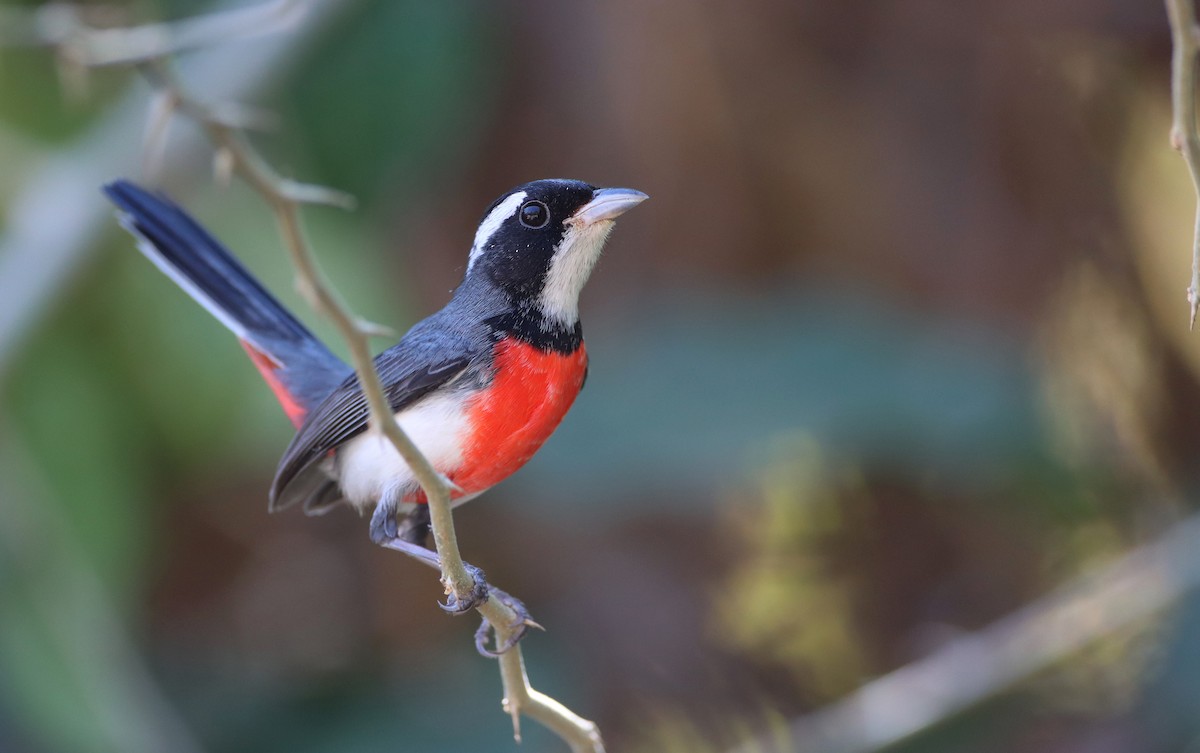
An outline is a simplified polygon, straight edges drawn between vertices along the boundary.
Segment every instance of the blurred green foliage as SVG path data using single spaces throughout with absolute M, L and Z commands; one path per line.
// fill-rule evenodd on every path
M 292 76 L 303 84 L 294 88 L 282 110 L 288 123 L 296 125 L 280 143 L 284 155 L 310 154 L 312 172 L 321 181 L 362 197 L 368 207 L 387 189 L 405 185 L 417 192 L 460 170 L 477 147 L 503 84 L 499 77 L 505 51 L 496 38 L 500 30 L 497 8 L 478 2 L 433 4 L 410 0 L 364 4 L 360 11 L 352 14 L 308 55 Z
M 6 526 L 24 538 L 14 556 L 32 556 L 44 566 L 21 561 L 0 600 L 4 697 L 50 750 L 112 750 L 112 738 L 103 733 L 107 716 L 121 706 L 119 672 L 104 655 L 112 650 L 88 594 L 110 600 L 128 626 L 145 620 L 145 601 L 173 544 L 160 533 L 179 496 L 165 491 L 173 478 L 204 479 L 217 467 L 227 479 L 269 467 L 288 434 L 277 407 L 262 400 L 261 385 L 234 342 L 128 248 L 128 240 L 111 232 L 109 246 L 120 251 L 105 255 L 71 291 L 69 304 L 44 324 L 5 383 L 1 413 L 6 434 L 19 440 L 21 461 L 10 462 L 3 495 L 9 498 Z M 488 102 L 480 93 L 488 68 L 476 62 L 487 49 L 486 16 L 471 4 L 376 3 L 361 3 L 291 73 L 277 106 L 291 127 L 281 143 L 316 166 L 319 176 L 371 200 L 398 169 L 429 177 L 449 129 L 460 143 L 472 136 L 468 125 Z M 43 50 L 2 50 L 0 65 L 0 117 L 8 128 L 49 148 L 79 135 L 133 78 L 121 70 L 89 74 L 86 100 L 72 101 L 63 90 L 53 58 Z M 221 215 L 221 235 L 299 311 L 303 308 L 290 288 L 272 223 L 257 198 L 242 188 L 209 209 Z M 335 273 L 363 313 L 387 320 L 397 315 L 395 291 L 370 266 L 346 265 Z M 317 248 L 333 250 L 369 246 L 362 220 L 312 211 L 307 226 Z M 350 750 L 355 729 L 368 741 L 379 733 L 375 726 L 349 723 L 339 736 L 341 749 Z M 280 744 L 288 749 L 326 749 L 316 736 L 296 729 L 311 748 Z M 106 703 L 91 696 L 108 682 L 117 696 Z M 202 489 L 182 492 L 188 499 L 205 499 Z M 45 486 L 35 498 L 32 478 Z M 21 142 L 6 141 L 7 149 L 23 149 Z M 173 12 L 196 12 L 189 2 Z M 245 739 L 230 743 L 232 749 L 244 749 Z
M 807 684 L 818 697 L 832 699 L 850 692 L 867 678 L 863 638 L 855 631 L 851 600 L 855 584 L 846 582 L 849 575 L 830 568 L 830 548 L 838 535 L 855 526 L 864 512 L 854 502 L 864 494 L 864 484 L 851 468 L 832 468 L 814 439 L 801 437 L 780 440 L 768 455 L 773 456 L 756 475 L 760 509 L 751 513 L 745 503 L 730 502 L 737 513 L 730 522 L 752 553 L 731 576 L 717 614 L 725 640 L 771 663 L 803 668 Z

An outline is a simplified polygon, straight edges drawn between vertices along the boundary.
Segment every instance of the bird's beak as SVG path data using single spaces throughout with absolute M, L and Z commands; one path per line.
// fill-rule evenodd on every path
M 573 218 L 584 226 L 607 220 L 613 220 L 635 206 L 649 198 L 647 194 L 636 190 L 624 188 L 605 188 L 594 191 L 592 200 L 579 209 Z

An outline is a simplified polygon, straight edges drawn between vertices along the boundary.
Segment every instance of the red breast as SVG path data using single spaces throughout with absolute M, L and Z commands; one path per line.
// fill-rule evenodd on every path
M 494 346 L 494 377 L 489 386 L 470 398 L 466 407 L 468 434 L 464 439 L 463 461 L 458 469 L 448 474 L 450 479 L 464 491 L 455 497 L 478 493 L 501 481 L 526 463 L 558 426 L 582 388 L 587 368 L 586 348 L 582 344 L 573 353 L 565 354 L 542 350 L 513 338 L 505 338 Z M 427 502 L 423 493 L 417 493 L 414 501 Z

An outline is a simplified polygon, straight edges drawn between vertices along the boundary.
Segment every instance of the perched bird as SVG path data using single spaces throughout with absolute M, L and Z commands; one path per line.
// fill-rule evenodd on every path
M 475 234 L 463 280 L 443 309 L 413 326 L 401 340 L 374 360 L 397 422 L 450 484 L 455 505 L 477 496 L 524 465 L 557 427 L 584 384 L 588 367 L 577 301 L 617 217 L 648 198 L 638 190 L 595 187 L 575 180 L 538 180 L 511 189 L 488 207 Z M 205 229 L 168 199 L 122 179 L 105 186 L 105 193 L 119 207 L 121 224 L 137 237 L 142 252 L 236 335 L 298 430 L 280 462 L 269 494 L 272 511 L 300 503 L 312 514 L 344 500 L 362 510 L 374 506 L 369 535 L 377 543 L 422 543 L 428 531 L 427 501 L 413 474 L 387 438 L 369 428 L 367 403 L 355 374 L 287 310 Z

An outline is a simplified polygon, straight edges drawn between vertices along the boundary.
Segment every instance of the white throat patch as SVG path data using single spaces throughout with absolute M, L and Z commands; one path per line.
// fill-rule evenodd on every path
M 561 241 L 554 253 L 539 300 L 543 314 L 568 326 L 573 326 L 578 320 L 578 301 L 580 293 L 601 253 L 606 240 L 615 224 L 612 220 L 605 220 L 586 225 L 578 224 L 568 224 Z
M 477 231 L 469 257 L 467 271 L 469 272 L 473 265 L 486 249 L 491 239 L 506 219 L 513 215 L 518 207 L 523 203 L 527 194 L 523 191 L 519 191 L 510 195 L 494 207 L 482 221 Z

